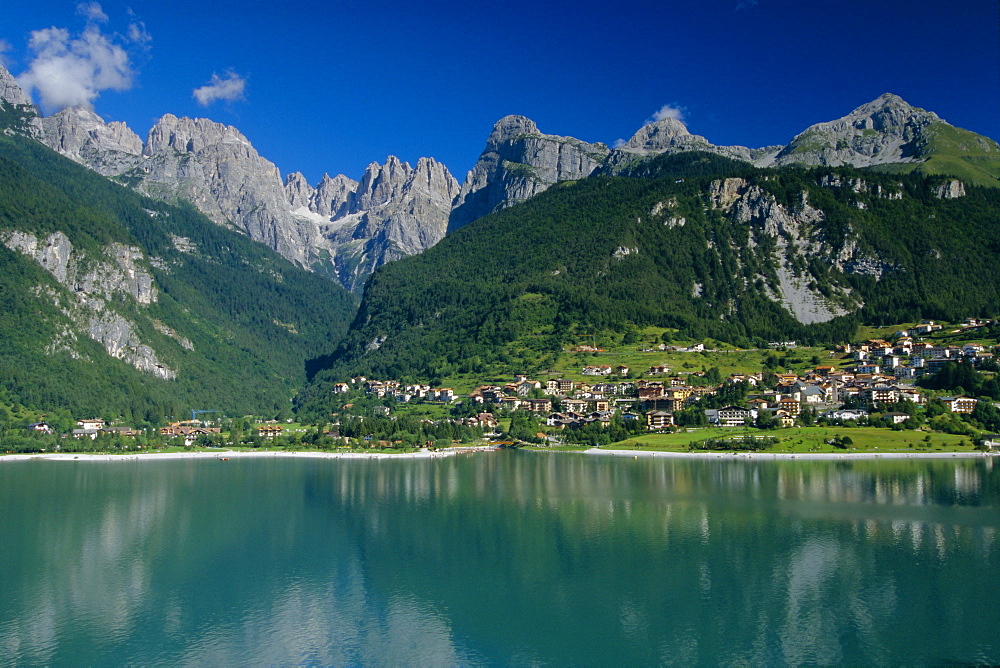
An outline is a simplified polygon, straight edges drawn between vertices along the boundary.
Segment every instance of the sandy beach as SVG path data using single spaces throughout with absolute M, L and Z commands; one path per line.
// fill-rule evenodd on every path
M 774 453 L 752 452 L 741 453 L 725 452 L 680 452 L 617 450 L 592 448 L 581 452 L 585 454 L 624 457 L 655 457 L 709 459 L 749 459 L 768 460 L 791 459 L 828 460 L 912 459 L 921 458 L 976 458 L 997 457 L 1000 453 L 978 452 L 887 452 L 883 453 L 865 452 L 823 453 Z
M 208 459 L 229 460 L 243 458 L 265 458 L 282 459 L 297 458 L 320 459 L 425 459 L 445 457 L 475 452 L 486 452 L 496 450 L 489 446 L 473 446 L 460 448 L 449 448 L 436 451 L 422 450 L 411 453 L 345 453 L 306 451 L 245 451 L 223 450 L 211 452 L 134 453 L 121 454 L 47 453 L 17 454 L 0 456 L 0 462 L 37 460 L 60 461 L 156 461 L 184 459 Z

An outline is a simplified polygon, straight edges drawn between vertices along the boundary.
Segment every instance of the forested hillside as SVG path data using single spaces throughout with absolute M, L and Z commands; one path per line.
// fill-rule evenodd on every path
M 679 337 L 710 337 L 746 347 L 777 340 L 828 342 L 848 339 L 859 324 L 994 314 L 1000 304 L 1000 274 L 994 270 L 1000 253 L 1000 190 L 970 187 L 959 197 L 951 180 L 915 174 L 892 175 L 842 168 L 759 170 L 747 164 L 702 153 L 663 156 L 634 167 L 627 177 L 601 176 L 555 186 L 525 203 L 474 222 L 421 255 L 381 268 L 372 278 L 349 336 L 325 363 L 304 403 L 322 392 L 323 382 L 361 373 L 390 378 L 434 378 L 462 372 L 543 370 L 568 341 L 582 333 L 622 333 L 650 325 L 677 329 Z
M 0 367 L 0 385 L 12 400 L 42 409 L 70 409 L 71 413 L 154 423 L 166 416 L 182 417 L 192 409 L 215 408 L 230 414 L 287 412 L 290 398 L 305 377 L 304 360 L 336 345 L 357 305 L 351 295 L 330 281 L 300 269 L 246 237 L 216 225 L 189 206 L 173 206 L 141 196 L 62 157 L 30 139 L 7 133 L 0 135 Z M 8 106 L 3 121 L 18 123 Z

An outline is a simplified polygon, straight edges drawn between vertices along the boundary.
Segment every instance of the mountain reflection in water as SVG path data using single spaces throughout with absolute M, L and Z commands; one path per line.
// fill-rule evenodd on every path
M 992 459 L 845 461 L 711 461 L 609 458 L 565 453 L 504 452 L 421 461 L 265 460 L 0 463 L 0 658 L 13 663 L 321 663 L 344 664 L 927 663 L 1000 661 L 1000 613 L 985 594 L 1000 585 L 997 533 L 1000 522 L 1000 474 Z

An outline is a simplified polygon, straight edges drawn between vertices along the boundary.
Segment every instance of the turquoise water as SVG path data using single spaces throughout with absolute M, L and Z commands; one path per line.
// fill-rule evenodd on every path
M 423 461 L 266 460 L 260 459 L 99 462 L 0 462 L 0 662 L 23 664 L 282 664 L 439 665 L 474 664 L 626 665 L 671 664 L 924 664 L 1000 662 L 1000 461 L 951 459 L 856 462 L 639 460 L 564 453 L 500 452 Z

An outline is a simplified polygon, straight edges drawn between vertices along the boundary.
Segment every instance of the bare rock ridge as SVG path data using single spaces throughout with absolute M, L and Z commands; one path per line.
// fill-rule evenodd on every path
M 922 159 L 921 144 L 930 125 L 943 122 L 935 113 L 913 107 L 896 95 L 886 93 L 875 100 L 859 107 L 843 118 L 813 125 L 798 135 L 774 157 L 773 164 L 780 165 L 797 163 L 811 165 L 849 165 L 861 167 L 890 163 L 911 162 Z
M 292 216 L 280 174 L 276 166 L 258 154 L 246 137 L 235 128 L 203 119 L 179 118 L 167 113 L 150 131 L 143 147 L 141 163 L 120 176 L 146 195 L 169 200 L 182 199 L 190 201 L 217 224 L 230 226 L 267 245 L 291 261 L 304 266 L 309 265 L 316 242 L 315 228 L 301 225 Z
M 104 176 L 113 176 L 133 168 L 141 161 L 143 141 L 122 122 L 106 123 L 92 111 L 80 108 L 67 108 L 47 118 L 39 119 L 40 141 L 78 162 L 85 164 Z
M 33 117 L 28 133 L 56 151 L 96 171 L 130 185 L 146 195 L 167 200 L 186 199 L 216 223 L 237 229 L 300 265 L 337 279 L 348 289 L 359 289 L 368 275 L 383 263 L 423 251 L 443 238 L 459 185 L 444 165 L 423 157 L 414 169 L 390 155 L 384 165 L 372 163 L 359 183 L 343 175 L 325 176 L 314 189 L 300 174 L 291 174 L 283 181 L 277 167 L 258 153 L 247 138 L 235 128 L 204 119 L 179 118 L 171 114 L 164 115 L 149 132 L 145 143 L 122 122 L 107 123 L 89 109 L 67 108 L 47 118 Z M 7 70 L 0 65 L 0 102 L 36 113 L 31 101 Z
M 449 229 L 456 229 L 479 217 L 533 196 L 556 182 L 581 178 L 600 168 L 602 172 L 614 174 L 631 163 L 660 155 L 690 151 L 704 151 L 748 162 L 762 168 L 796 164 L 865 167 L 890 163 L 924 162 L 933 156 L 935 143 L 942 136 L 959 132 L 961 139 L 948 138 L 954 152 L 961 154 L 978 153 L 994 164 L 1000 160 L 1000 145 L 988 138 L 951 126 L 934 114 L 909 105 L 898 96 L 887 93 L 836 120 L 812 126 L 795 137 L 788 145 L 757 148 L 713 145 L 704 137 L 690 133 L 681 121 L 670 118 L 646 124 L 629 139 L 609 151 L 603 144 L 588 144 L 572 138 L 541 134 L 533 122 L 521 116 L 507 116 L 497 123 L 478 162 L 465 181 L 451 217 Z M 980 181 L 996 182 L 996 173 L 976 173 Z M 957 186 L 949 186 L 948 195 L 960 192 Z M 566 161 L 566 156 L 577 156 L 580 162 Z
M 488 138 L 486 147 L 473 169 L 468 174 L 456 201 L 448 229 L 456 229 L 484 215 L 528 199 L 558 182 L 583 178 L 590 175 L 607 157 L 610 149 L 603 143 L 589 143 L 573 138 L 541 133 L 534 122 L 522 116 L 511 115 L 498 120 Z
M 65 233 L 55 232 L 42 240 L 27 232 L 3 231 L 0 240 L 6 247 L 30 257 L 69 291 L 62 294 L 43 285 L 36 288 L 39 294 L 48 297 L 76 327 L 64 329 L 49 345 L 49 352 L 65 351 L 76 357 L 80 356 L 76 346 L 77 332 L 84 333 L 103 346 L 108 355 L 124 361 L 141 371 L 162 379 L 174 379 L 178 373 L 163 364 L 158 358 L 155 350 L 140 339 L 135 323 L 123 314 L 116 304 L 123 298 L 140 310 L 158 300 L 158 293 L 148 266 L 149 262 L 140 249 L 111 243 L 96 257 L 88 257 L 74 248 Z
M 524 116 L 508 115 L 495 124 L 482 153 L 461 187 L 442 163 L 422 157 L 414 168 L 390 155 L 384 164 L 371 163 L 358 182 L 344 175 L 324 176 L 314 187 L 297 171 L 282 179 L 275 165 L 262 157 L 237 129 L 204 119 L 178 118 L 168 113 L 151 129 L 145 142 L 122 123 L 108 123 L 89 110 L 67 109 L 47 118 L 35 118 L 24 131 L 71 159 L 157 198 L 188 200 L 219 225 L 230 226 L 267 245 L 291 261 L 335 279 L 349 289 L 360 290 L 366 277 L 381 264 L 426 250 L 452 231 L 482 216 L 527 199 L 558 183 L 587 177 L 599 169 L 611 174 L 632 163 L 668 153 L 705 151 L 767 167 L 793 164 L 867 167 L 883 164 L 925 162 L 942 134 L 963 133 L 959 152 L 970 146 L 991 161 L 1000 161 L 1000 147 L 993 140 L 950 126 L 934 114 L 911 106 L 896 95 L 885 94 L 839 119 L 811 126 L 783 147 L 718 146 L 691 132 L 676 118 L 645 124 L 629 140 L 610 150 L 605 144 L 542 133 L 534 122 Z M 31 102 L 8 71 L 0 65 L 0 102 L 35 113 Z M 962 196 L 961 181 L 941 196 Z
M 611 171 L 634 160 L 663 154 L 690 151 L 704 151 L 761 165 L 768 163 L 783 147 L 777 146 L 755 149 L 739 146 L 717 146 L 712 144 L 704 137 L 690 133 L 681 121 L 671 118 L 666 118 L 643 126 L 630 139 L 614 149 L 606 162 Z
M 370 163 L 359 183 L 342 176 L 331 178 L 325 176 L 314 190 L 299 174 L 290 175 L 286 181 L 286 191 L 295 208 L 294 215 L 299 221 L 313 221 L 332 259 L 326 267 L 314 269 L 330 271 L 347 289 L 360 289 L 368 275 L 381 265 L 425 250 L 444 237 L 453 200 L 460 188 L 445 166 L 431 158 L 421 158 L 415 168 L 390 155 L 384 164 Z
M 4 66 L 0 65 L 0 102 L 20 107 L 29 107 L 33 108 L 33 104 L 30 98 L 19 85 L 16 80 Z

